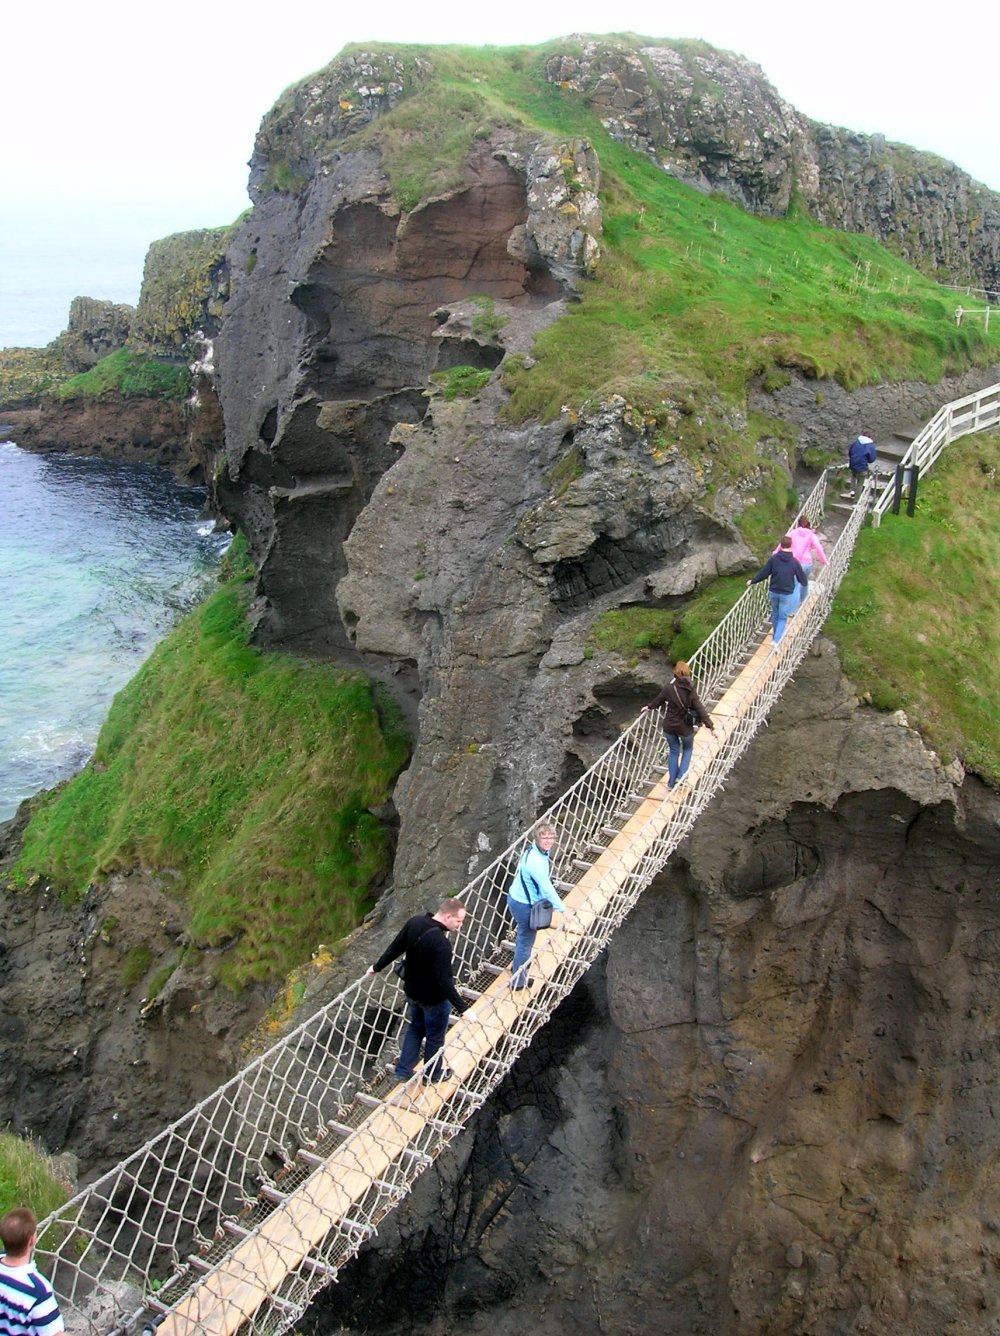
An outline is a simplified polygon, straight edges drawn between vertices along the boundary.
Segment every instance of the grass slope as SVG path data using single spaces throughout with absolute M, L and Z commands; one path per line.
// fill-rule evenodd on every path
M 126 398 L 147 398 L 184 399 L 188 390 L 189 373 L 186 365 L 177 365 L 142 356 L 124 348 L 104 357 L 91 369 L 66 380 L 52 390 L 53 397 L 60 400 L 96 398 L 108 391 L 114 391 Z
M 946 448 L 931 474 L 920 484 L 915 517 L 887 515 L 878 529 L 864 529 L 859 538 L 852 564 L 841 585 L 826 630 L 838 643 L 846 674 L 877 707 L 888 710 L 900 708 L 946 761 L 958 757 L 992 783 L 1000 783 L 1000 708 L 993 676 L 1000 658 L 1000 589 L 993 575 L 1000 567 L 1000 437 L 984 434 L 965 437 Z
M 408 754 L 408 742 L 389 703 L 375 699 L 367 679 L 282 655 L 262 653 L 248 645 L 241 580 L 236 578 L 177 626 L 114 701 L 91 762 L 82 773 L 45 800 L 31 820 L 12 879 L 22 887 L 38 875 L 53 880 L 67 897 L 78 897 L 98 876 L 137 864 L 179 872 L 177 887 L 190 912 L 189 935 L 198 946 L 231 946 L 220 962 L 219 976 L 233 985 L 282 977 L 320 942 L 334 942 L 353 928 L 370 905 L 372 884 L 389 868 L 387 833 L 369 809 L 383 802 Z
M 29 1206 L 40 1220 L 62 1205 L 70 1195 L 66 1185 L 58 1179 L 50 1157 L 29 1139 L 23 1139 L 9 1131 L 0 1131 L 0 1216 L 16 1206 Z

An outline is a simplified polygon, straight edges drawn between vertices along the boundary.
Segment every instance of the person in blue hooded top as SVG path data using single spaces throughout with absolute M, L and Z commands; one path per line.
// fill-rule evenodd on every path
M 556 830 L 548 823 L 540 823 L 535 829 L 531 840 L 520 858 L 517 869 L 508 888 L 508 909 L 516 925 L 515 949 L 511 966 L 511 987 L 516 990 L 532 986 L 534 980 L 528 977 L 527 970 L 537 931 L 530 926 L 531 905 L 541 899 L 547 900 L 557 912 L 569 914 L 552 882 L 550 870 L 549 854 L 556 840 Z

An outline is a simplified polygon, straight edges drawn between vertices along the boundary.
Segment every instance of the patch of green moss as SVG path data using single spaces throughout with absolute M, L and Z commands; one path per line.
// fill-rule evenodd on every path
M 492 374 L 489 369 L 479 369 L 466 365 L 460 365 L 438 372 L 432 373 L 431 380 L 439 386 L 446 401 L 451 401 L 460 397 L 464 398 L 473 397 L 486 385 Z
M 170 363 L 139 355 L 125 348 L 104 358 L 88 371 L 67 380 L 53 389 L 52 396 L 60 400 L 96 398 L 108 392 L 115 392 L 126 398 L 184 399 L 188 393 L 189 375 L 187 366 Z
M 143 946 L 137 946 L 130 949 L 122 963 L 121 974 L 121 984 L 124 989 L 130 989 L 143 979 L 151 966 L 155 956 L 151 950 Z

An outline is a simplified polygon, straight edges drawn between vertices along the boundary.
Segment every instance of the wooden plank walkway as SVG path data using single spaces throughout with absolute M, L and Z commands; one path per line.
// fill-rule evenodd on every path
M 480 1062 L 496 1048 L 534 995 L 530 990 L 511 991 L 509 970 L 501 973 L 475 1004 L 476 1022 L 458 1021 L 447 1039 L 448 1061 L 454 1075 L 448 1080 L 423 1087 L 418 1081 L 394 1089 L 352 1135 L 248 1237 L 240 1241 L 217 1267 L 203 1278 L 164 1318 L 158 1329 L 159 1336 L 230 1336 L 274 1294 L 285 1277 L 304 1262 L 341 1220 L 350 1220 L 353 1208 L 408 1150 L 430 1119 L 438 1118 L 450 1095 L 471 1076 Z M 686 784 L 670 792 L 664 779 L 654 785 L 621 831 L 564 899 L 573 916 L 565 928 L 540 934 L 532 958 L 532 975 L 550 979 L 575 946 L 575 938 L 588 931 L 612 897 L 645 856 L 755 698 L 762 692 L 780 661 L 781 648 L 774 651 L 768 637 L 711 711 L 716 731 L 699 731 Z M 790 644 L 795 638 L 794 618 L 784 637 Z

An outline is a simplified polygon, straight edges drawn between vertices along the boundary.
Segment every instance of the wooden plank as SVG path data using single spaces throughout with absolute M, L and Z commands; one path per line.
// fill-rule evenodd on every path
M 406 1151 L 431 1119 L 437 1118 L 450 1095 L 472 1076 L 479 1063 L 503 1042 L 522 1010 L 532 1005 L 533 990 L 510 990 L 510 970 L 504 970 L 493 980 L 475 1005 L 477 1021 L 461 1024 L 448 1034 L 447 1052 L 453 1078 L 425 1086 L 416 1081 L 396 1088 L 302 1185 L 285 1199 L 251 1236 L 241 1239 L 219 1266 L 185 1296 L 160 1324 L 157 1336 L 229 1336 L 271 1296 L 289 1272 L 309 1262 L 309 1255 Z M 573 917 L 564 929 L 539 935 L 531 961 L 534 976 L 550 980 L 575 947 L 577 938 L 597 920 L 661 834 L 739 720 L 776 671 L 780 655 L 767 640 L 758 650 L 712 711 L 716 731 L 702 730 L 695 746 L 687 785 L 671 792 L 663 779 L 653 786 L 611 844 L 600 854 L 564 899 Z

